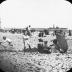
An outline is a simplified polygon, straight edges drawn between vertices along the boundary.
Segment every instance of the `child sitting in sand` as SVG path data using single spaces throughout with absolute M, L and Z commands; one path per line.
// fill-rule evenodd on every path
M 3 36 L 3 40 L 5 41 L 2 42 L 7 42 L 8 44 L 12 46 L 11 42 L 12 44 L 12 40 L 8 38 L 5 36 Z

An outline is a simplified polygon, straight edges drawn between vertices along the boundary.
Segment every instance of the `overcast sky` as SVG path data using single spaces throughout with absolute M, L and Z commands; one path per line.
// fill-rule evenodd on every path
M 43 27 L 41 28 L 45 27 L 49 27 L 53 26 L 53 24 L 56 26 L 62 27 L 66 27 L 72 29 L 72 6 L 69 2 L 62 0 L 7 0 L 7 1 L 2 3 L 0 6 L 0 17 L 2 22 L 1 26 L 2 24 L 2 27 L 11 28 L 11 27 L 22 28 L 26 27 L 27 25 L 31 25 L 33 27 Z

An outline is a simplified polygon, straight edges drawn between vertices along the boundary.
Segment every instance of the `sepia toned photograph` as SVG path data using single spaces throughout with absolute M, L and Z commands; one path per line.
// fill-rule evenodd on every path
M 68 0 L 0 0 L 0 72 L 72 72 L 72 2 Z

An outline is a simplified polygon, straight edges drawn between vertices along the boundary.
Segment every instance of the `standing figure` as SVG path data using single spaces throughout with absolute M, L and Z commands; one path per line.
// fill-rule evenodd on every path
M 56 47 L 57 45 L 57 47 L 60 52 L 60 53 L 64 53 L 67 52 L 68 48 L 68 45 L 66 40 L 65 37 L 62 32 L 58 32 L 56 33 L 57 43 Z
M 31 26 L 29 25 L 26 29 L 26 34 L 29 36 L 31 36 L 31 32 L 30 29 L 31 31 Z

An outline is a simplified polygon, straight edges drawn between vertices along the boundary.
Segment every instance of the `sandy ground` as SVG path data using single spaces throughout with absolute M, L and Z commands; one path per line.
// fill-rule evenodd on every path
M 0 69 L 1 68 L 6 72 L 65 72 L 69 70 L 71 67 L 72 69 L 72 54 L 62 54 L 64 55 L 57 53 L 47 54 L 33 53 L 27 53 L 26 51 L 25 55 L 23 52 L 0 52 L 0 67 L 1 65 Z

